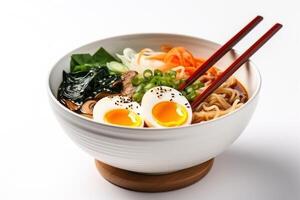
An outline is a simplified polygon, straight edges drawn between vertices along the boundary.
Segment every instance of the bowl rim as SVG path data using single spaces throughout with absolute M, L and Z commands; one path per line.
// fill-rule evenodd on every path
M 104 40 L 111 40 L 124 37 L 129 37 L 152 36 L 164 36 L 183 37 L 192 39 L 197 40 L 201 40 L 216 46 L 220 46 L 221 44 L 199 37 L 183 34 L 166 33 L 150 32 L 143 33 L 136 33 L 117 35 L 111 37 L 107 37 L 97 40 L 90 42 L 72 50 L 67 53 L 62 57 L 52 66 L 48 72 L 47 77 L 47 90 L 51 100 L 60 108 L 69 114 L 75 117 L 91 123 L 96 126 L 104 126 L 108 128 L 129 130 L 129 131 L 133 130 L 142 131 L 157 131 L 157 132 L 169 130 L 175 130 L 190 128 L 198 126 L 202 126 L 214 123 L 214 122 L 222 120 L 236 114 L 236 113 L 240 111 L 250 104 L 258 95 L 261 89 L 262 81 L 261 74 L 257 66 L 253 63 L 251 59 L 248 60 L 248 63 L 250 63 L 257 77 L 257 86 L 251 97 L 249 98 L 247 102 L 237 109 L 227 114 L 211 120 L 200 122 L 202 123 L 197 123 L 183 126 L 175 127 L 161 128 L 163 127 L 147 127 L 149 128 L 141 127 L 134 127 L 118 126 L 97 122 L 92 119 L 82 116 L 70 110 L 64 106 L 60 103 L 52 92 L 50 85 L 50 78 L 52 73 L 59 62 L 68 55 L 82 48 L 93 44 L 98 43 Z M 231 50 L 238 55 L 241 55 L 237 50 L 233 49 Z

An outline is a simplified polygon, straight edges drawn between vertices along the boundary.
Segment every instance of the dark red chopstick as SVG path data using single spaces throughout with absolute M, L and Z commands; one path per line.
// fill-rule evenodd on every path
M 234 45 L 235 45 L 243 38 L 258 24 L 263 20 L 263 16 L 257 16 L 240 31 L 219 49 L 198 68 L 186 81 L 179 86 L 179 91 L 183 91 L 184 89 L 190 85 L 195 81 L 202 75 L 230 50 L 231 50 Z
M 262 36 L 249 48 L 239 57 L 219 76 L 198 96 L 196 98 L 192 103 L 191 105 L 193 109 L 197 108 L 199 104 L 203 101 L 215 90 L 232 75 L 236 71 L 259 49 L 277 32 L 282 28 L 281 24 L 277 23 Z

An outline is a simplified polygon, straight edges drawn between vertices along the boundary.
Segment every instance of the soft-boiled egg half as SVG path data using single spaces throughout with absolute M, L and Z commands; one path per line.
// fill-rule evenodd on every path
M 130 127 L 143 127 L 144 125 L 144 121 L 142 117 L 142 111 L 141 107 L 137 102 L 133 102 L 130 98 L 122 96 L 110 96 L 100 99 L 95 105 L 93 111 L 93 118 L 95 121 L 107 124 Z
M 192 118 L 192 110 L 189 102 L 180 92 L 175 89 L 169 87 L 163 86 L 159 86 L 151 89 L 147 91 L 144 95 L 141 104 L 142 109 L 143 107 L 143 114 L 145 122 L 149 127 L 160 127 L 162 128 L 183 126 L 186 125 L 191 124 Z

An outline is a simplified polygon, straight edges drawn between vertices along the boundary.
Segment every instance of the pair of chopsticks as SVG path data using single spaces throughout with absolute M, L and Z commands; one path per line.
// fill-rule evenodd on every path
M 272 27 L 251 46 L 239 57 L 224 71 L 199 95 L 197 96 L 191 104 L 192 108 L 193 109 L 197 108 L 201 102 L 202 102 L 212 93 L 220 86 L 232 75 L 259 49 L 277 32 L 282 28 L 282 24 L 277 23 Z M 182 91 L 189 86 L 201 76 L 229 51 L 257 25 L 263 20 L 263 16 L 258 16 L 255 18 L 220 48 L 197 69 L 185 82 L 180 85 L 179 90 Z

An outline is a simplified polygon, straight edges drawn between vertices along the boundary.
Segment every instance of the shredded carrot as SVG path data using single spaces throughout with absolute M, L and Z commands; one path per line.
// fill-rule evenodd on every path
M 218 72 L 216 68 L 215 67 L 211 67 L 209 70 L 209 72 L 213 74 L 215 76 L 217 76 Z
M 164 44 L 166 45 L 161 45 L 160 50 L 161 48 L 161 51 L 165 52 L 169 52 L 173 47 L 170 45 Z
M 197 61 L 195 62 L 204 63 L 206 60 L 202 58 L 201 58 L 193 58 Z
M 189 76 L 193 74 L 205 61 L 205 59 L 199 58 L 194 57 L 193 54 L 183 47 L 173 47 L 169 45 L 163 45 L 162 44 L 161 49 L 163 52 L 147 56 L 150 59 L 158 60 L 164 62 L 163 66 L 159 68 L 160 70 L 165 71 L 172 70 L 170 69 L 175 68 L 177 71 L 178 69 L 175 67 L 182 66 L 184 70 L 180 70 L 183 74 L 184 73 Z M 138 54 L 137 63 L 139 64 L 141 60 L 142 55 L 150 49 L 145 48 L 147 49 L 142 49 Z M 213 67 L 208 71 L 214 75 L 215 75 L 219 74 L 215 67 Z
M 196 67 L 196 65 L 197 61 L 196 61 L 191 53 L 184 48 L 182 47 L 174 47 L 165 54 L 163 61 L 165 62 L 165 66 L 162 67 L 162 70 L 165 71 L 177 66 L 192 67 Z
M 163 61 L 165 57 L 166 53 L 161 53 L 157 54 L 151 55 L 150 54 L 149 59 L 153 59 Z
M 196 70 L 196 68 L 194 67 L 185 67 L 185 72 L 189 75 L 193 74 Z
M 174 66 L 175 65 L 166 64 L 164 65 L 161 67 L 160 66 L 160 70 L 165 71 L 171 70 Z

